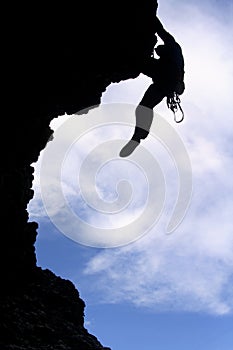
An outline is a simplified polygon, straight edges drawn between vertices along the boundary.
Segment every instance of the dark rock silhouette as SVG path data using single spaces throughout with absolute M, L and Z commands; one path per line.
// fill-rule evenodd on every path
M 110 83 L 136 77 L 140 74 L 143 62 L 151 56 L 155 41 L 154 27 L 157 5 L 155 0 L 133 2 L 126 0 L 114 2 L 57 2 L 53 5 L 12 3 L 3 9 L 4 25 L 2 48 L 2 87 L 4 91 L 2 111 L 1 178 L 1 224 L 3 229 L 1 236 L 1 286 L 0 349 L 71 349 L 90 350 L 105 349 L 95 337 L 89 334 L 83 324 L 84 303 L 71 282 L 63 280 L 52 273 L 37 266 L 34 246 L 38 227 L 37 223 L 28 221 L 27 204 L 33 196 L 32 185 L 34 168 L 30 165 L 36 161 L 52 133 L 48 123 L 60 115 L 77 113 L 82 109 L 99 104 L 102 93 Z
M 84 318 L 84 302 L 79 298 L 79 294 L 71 282 L 58 277 L 48 270 L 43 271 L 37 267 L 34 278 L 29 281 L 21 288 L 11 291 L 0 305 L 1 317 L 4 321 L 1 326 L 1 349 L 41 349 L 45 348 L 54 349 L 84 349 L 89 350 L 96 349 L 104 349 L 94 336 L 90 335 L 83 326 Z
M 159 57 L 159 59 L 152 58 L 148 58 L 145 62 L 142 68 L 142 73 L 152 78 L 153 82 L 146 91 L 135 112 L 136 116 L 136 125 L 134 133 L 131 139 L 123 148 L 120 153 L 120 157 L 126 157 L 130 155 L 140 143 L 140 141 L 148 136 L 153 119 L 154 114 L 152 109 L 161 102 L 167 96 L 167 105 L 174 113 L 178 108 L 183 112 L 179 104 L 180 101 L 179 96 L 183 93 L 185 88 L 184 81 L 184 61 L 182 51 L 180 45 L 176 42 L 174 37 L 170 33 L 166 31 L 158 18 L 155 19 L 155 31 L 163 41 L 165 45 L 160 45 L 155 48 L 155 51 Z

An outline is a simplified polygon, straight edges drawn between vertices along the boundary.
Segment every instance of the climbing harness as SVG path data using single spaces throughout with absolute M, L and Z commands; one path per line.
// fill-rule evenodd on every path
M 174 119 L 176 123 L 179 123 L 183 121 L 184 119 L 184 113 L 182 108 L 180 104 L 181 102 L 179 97 L 177 93 L 175 92 L 173 92 L 172 95 L 167 96 L 167 104 L 168 108 L 172 111 L 174 115 Z M 179 120 L 177 119 L 176 114 L 179 109 L 181 113 L 181 119 Z

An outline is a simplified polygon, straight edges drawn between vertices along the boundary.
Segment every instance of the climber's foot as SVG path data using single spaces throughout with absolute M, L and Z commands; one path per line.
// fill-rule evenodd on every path
M 136 141 L 132 139 L 122 148 L 122 150 L 120 152 L 120 157 L 126 157 L 133 153 L 133 152 L 140 143 L 140 141 Z

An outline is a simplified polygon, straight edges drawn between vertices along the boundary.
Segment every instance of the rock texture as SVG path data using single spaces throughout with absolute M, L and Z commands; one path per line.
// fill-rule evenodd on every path
M 0 180 L 2 209 L 1 214 L 2 231 L 1 238 L 1 284 L 0 349 L 104 349 L 97 339 L 86 331 L 83 325 L 84 302 L 79 298 L 78 292 L 70 281 L 63 280 L 47 270 L 43 271 L 37 265 L 34 245 L 38 227 L 37 223 L 28 221 L 27 204 L 33 196 L 32 185 L 34 168 L 30 165 L 37 160 L 40 152 L 45 146 L 52 133 L 49 124 L 52 119 L 64 114 L 73 114 L 84 108 L 99 104 L 102 93 L 110 83 L 137 77 L 140 73 L 140 68 L 143 61 L 150 56 L 154 45 L 154 20 L 158 3 L 154 0 L 125 1 L 76 2 L 72 1 L 44 5 L 40 2 L 26 5 L 12 3 L 10 8 L 4 8 L 3 15 L 5 20 L 4 31 L 2 66 L 2 86 L 4 90 L 2 113 L 1 176 Z
M 83 326 L 84 318 L 84 302 L 79 298 L 79 294 L 71 282 L 58 277 L 48 270 L 43 271 L 38 268 L 35 274 L 35 278 L 21 288 L 15 293 L 14 291 L 4 298 L 4 302 L 0 305 L 1 316 L 4 320 L 1 326 L 2 336 L 1 345 L 1 349 L 75 349 L 91 350 L 104 349 L 94 336 L 90 335 Z

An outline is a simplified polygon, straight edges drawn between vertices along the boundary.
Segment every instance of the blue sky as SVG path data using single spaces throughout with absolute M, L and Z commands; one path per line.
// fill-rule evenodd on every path
M 182 223 L 172 235 L 164 235 L 164 224 L 170 202 L 165 207 L 165 213 L 154 229 L 141 239 L 122 248 L 108 249 L 92 248 L 75 243 L 56 229 L 47 216 L 41 199 L 39 179 L 40 161 L 37 165 L 34 184 L 35 196 L 29 206 L 31 220 L 37 220 L 40 226 L 36 246 L 38 265 L 50 269 L 62 277 L 71 279 L 86 302 L 86 328 L 98 337 L 101 342 L 113 350 L 144 349 L 148 350 L 153 349 L 167 350 L 171 349 L 230 350 L 233 346 L 233 336 L 230 330 L 233 320 L 233 232 L 232 211 L 233 184 L 231 175 L 233 171 L 232 148 L 232 105 L 231 98 L 233 82 L 232 41 L 232 1 L 215 1 L 189 2 L 168 0 L 159 2 L 158 14 L 167 29 L 174 34 L 183 49 L 186 66 L 185 80 L 186 90 L 182 98 L 182 105 L 185 112 L 185 122 L 176 126 L 164 102 L 155 108 L 172 126 L 184 141 L 191 160 L 193 172 L 193 193 L 189 209 Z M 146 77 L 141 75 L 136 79 L 109 86 L 102 98 L 103 103 L 126 103 L 137 104 L 151 81 Z M 64 165 L 64 188 L 67 193 L 67 200 L 75 207 L 73 194 L 75 169 L 66 161 Z M 174 181 L 170 174 L 171 169 L 164 160 L 163 168 L 168 188 L 169 199 L 171 203 L 175 197 L 173 190 Z M 114 177 L 111 167 L 107 173 L 101 175 L 107 185 L 103 189 L 103 196 L 114 196 L 109 179 Z M 140 187 L 138 175 L 133 178 L 126 161 L 124 167 L 130 180 Z M 103 225 L 103 219 L 97 215 L 91 217 L 92 223 L 95 219 L 99 225 Z M 63 117 L 52 123 L 54 129 L 68 117 Z M 85 206 L 81 206 L 82 219 L 87 217 Z M 96 137 L 97 141 L 106 136 L 101 130 Z M 153 149 L 152 140 L 145 141 L 145 146 Z M 59 212 L 59 205 L 54 198 L 54 208 Z M 122 129 L 127 138 L 130 133 L 127 129 Z M 178 15 L 182 8 L 182 19 Z

